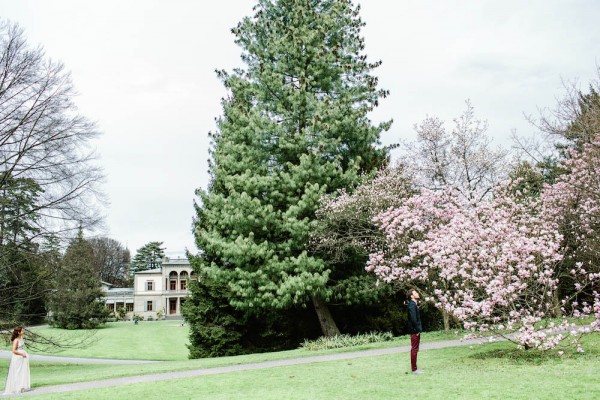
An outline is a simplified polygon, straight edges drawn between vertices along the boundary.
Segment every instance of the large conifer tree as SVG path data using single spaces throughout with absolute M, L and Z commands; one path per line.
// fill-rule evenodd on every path
M 49 305 L 52 312 L 51 324 L 61 328 L 71 329 L 94 328 L 101 324 L 106 322 L 109 313 L 104 304 L 103 299 L 105 295 L 101 288 L 100 278 L 93 264 L 94 258 L 92 245 L 83 238 L 83 234 L 80 228 L 78 235 L 69 245 L 54 278 L 54 290 L 51 296 Z
M 164 242 L 153 241 L 147 243 L 137 250 L 136 254 L 130 264 L 129 271 L 137 272 L 151 269 L 160 268 L 165 255 L 163 245 Z
M 370 72 L 380 64 L 367 62 L 360 30 L 364 24 L 359 17 L 359 9 L 348 0 L 260 0 L 254 9 L 254 16 L 243 19 L 233 31 L 241 48 L 245 69 L 217 72 L 230 94 L 223 102 L 223 115 L 217 120 L 218 130 L 213 135 L 210 166 L 211 182 L 207 191 L 198 190 L 199 201 L 195 223 L 196 242 L 201 252 L 191 260 L 195 269 L 209 275 L 213 283 L 219 282 L 230 291 L 230 304 L 238 309 L 258 312 L 313 303 L 324 335 L 340 333 L 326 305 L 333 291 L 332 272 L 326 262 L 308 251 L 309 234 L 316 224 L 314 215 L 323 194 L 354 187 L 365 173 L 369 174 L 386 160 L 387 149 L 378 148 L 380 133 L 389 128 L 391 122 L 375 125 L 368 119 L 368 114 L 388 92 L 377 87 L 378 81 Z

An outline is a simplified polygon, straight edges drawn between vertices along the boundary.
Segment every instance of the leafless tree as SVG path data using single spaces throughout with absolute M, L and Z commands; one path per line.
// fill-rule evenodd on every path
M 126 286 L 128 283 L 128 267 L 130 260 L 130 253 L 128 249 L 124 248 L 121 243 L 113 239 L 105 237 L 100 237 L 87 240 L 92 244 L 94 259 L 94 264 L 102 281 L 110 283 L 119 286 Z
M 75 348 L 80 349 L 89 347 L 98 341 L 94 331 L 90 331 L 80 332 L 75 336 L 64 333 L 58 333 L 54 332 L 50 334 L 47 333 L 41 334 L 32 329 L 24 328 L 27 344 L 27 348 L 35 352 L 44 352 L 48 353 L 59 352 L 68 349 Z M 17 322 L 12 323 L 8 322 L 0 330 L 0 335 L 4 340 L 6 346 L 10 345 L 10 336 L 13 328 L 21 324 Z
M 558 99 L 554 108 L 540 108 L 538 119 L 528 115 L 528 120 L 543 133 L 547 134 L 554 141 L 567 141 L 573 143 L 578 147 L 593 140 L 600 131 L 600 67 L 597 67 L 597 78 L 590 83 L 587 92 L 581 90 L 576 80 L 570 81 L 563 81 L 564 95 Z
M 18 25 L 0 21 L 0 191 L 6 186 L 10 180 L 30 179 L 40 186 L 34 206 L 27 210 L 28 214 L 35 213 L 39 218 L 35 218 L 41 236 L 49 232 L 58 233 L 69 232 L 81 226 L 89 228 L 100 221 L 98 207 L 93 207 L 101 198 L 97 185 L 102 179 L 102 173 L 95 161 L 95 154 L 89 142 L 99 134 L 95 125 L 77 112 L 77 108 L 73 101 L 76 94 L 69 73 L 65 71 L 63 64 L 47 59 L 42 47 L 32 48 L 27 45 L 23 31 Z M 26 215 L 16 215 L 11 218 L 22 218 Z
M 600 132 L 600 67 L 597 67 L 596 78 L 590 82 L 587 91 L 581 89 L 577 80 L 563 80 L 562 85 L 565 93 L 556 100 L 554 107 L 539 108 L 537 116 L 526 115 L 527 120 L 538 130 L 532 136 L 526 137 L 513 133 L 514 146 L 519 152 L 521 158 L 535 165 L 545 165 L 550 160 L 557 160 L 569 156 L 562 151 L 566 148 L 573 148 L 580 151 L 584 145 L 594 139 Z
M 443 121 L 436 117 L 427 117 L 419 124 L 415 124 L 414 128 L 417 133 L 417 139 L 413 142 L 406 144 L 406 156 L 402 157 L 404 164 L 413 172 L 416 182 L 419 186 L 435 190 L 445 186 L 450 186 L 456 189 L 469 199 L 485 196 L 495 184 L 507 175 L 506 163 L 508 154 L 506 150 L 492 148 L 490 138 L 487 134 L 488 125 L 486 121 L 475 118 L 473 106 L 466 100 L 466 110 L 457 118 L 453 118 L 454 128 L 448 132 Z
M 27 307 L 34 301 L 43 301 L 44 292 L 48 287 L 42 284 L 52 272 L 41 249 L 48 239 L 56 240 L 67 239 L 78 227 L 91 228 L 101 223 L 100 209 L 104 201 L 98 188 L 103 177 L 90 142 L 98 135 L 95 124 L 79 114 L 73 99 L 76 95 L 70 76 L 61 63 L 47 58 L 42 47 L 32 47 L 27 44 L 23 30 L 16 24 L 0 20 L 0 298 L 0 323 L 12 321 L 15 307 Z M 20 315 L 26 318 L 28 310 Z M 44 308 L 38 304 L 36 310 Z

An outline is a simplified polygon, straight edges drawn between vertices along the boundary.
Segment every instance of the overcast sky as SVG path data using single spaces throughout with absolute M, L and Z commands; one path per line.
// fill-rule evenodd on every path
M 0 16 L 24 27 L 29 43 L 42 45 L 51 58 L 64 62 L 80 95 L 75 100 L 82 114 L 96 122 L 103 134 L 96 142 L 107 179 L 104 188 L 111 202 L 106 211 L 107 234 L 135 251 L 148 241 L 164 241 L 168 255 L 183 255 L 185 248 L 197 252 L 191 231 L 195 188 L 207 186 L 208 132 L 215 129 L 214 119 L 221 114 L 220 99 L 226 94 L 214 71 L 242 66 L 231 30 L 243 16 L 250 15 L 255 0 L 188 1 L 180 0 L 106 0 L 94 2 L 77 0 L 0 0 Z M 535 131 L 522 115 L 537 113 L 537 108 L 553 106 L 563 92 L 560 81 L 578 79 L 584 89 L 595 76 L 600 59 L 600 4 L 597 0 L 565 1 L 447 1 L 362 0 L 366 52 L 372 62 L 380 58 L 384 63 L 376 72 L 382 86 L 392 93 L 371 116 L 376 121 L 393 118 L 395 123 L 382 139 L 386 145 L 413 136 L 413 125 L 431 114 L 449 121 L 464 110 L 464 100 L 470 99 L 478 116 L 489 121 L 489 132 L 497 142 L 508 146 L 511 129 L 525 136 Z

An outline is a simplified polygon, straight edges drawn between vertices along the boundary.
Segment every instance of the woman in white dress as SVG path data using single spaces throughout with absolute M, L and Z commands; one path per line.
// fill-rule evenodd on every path
M 11 359 L 4 391 L 4 395 L 17 394 L 30 390 L 30 374 L 28 354 L 25 350 L 23 335 L 23 329 L 18 326 L 12 331 L 11 340 L 13 342 Z

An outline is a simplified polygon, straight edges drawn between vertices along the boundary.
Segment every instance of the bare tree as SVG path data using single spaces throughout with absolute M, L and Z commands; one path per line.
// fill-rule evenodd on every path
M 69 74 L 61 63 L 48 59 L 42 48 L 28 46 L 23 31 L 18 25 L 0 20 L 0 322 L 14 321 L 17 314 L 25 323 L 34 310 L 43 310 L 43 302 L 48 286 L 43 284 L 53 272 L 45 260 L 46 254 L 41 248 L 48 239 L 61 241 L 70 237 L 78 227 L 91 228 L 101 222 L 100 209 L 103 200 L 98 185 L 102 179 L 102 173 L 96 162 L 91 140 L 99 134 L 94 124 L 79 114 L 73 99 L 76 94 Z M 39 303 L 32 308 L 33 301 Z
M 562 80 L 564 94 L 556 100 L 556 104 L 552 107 L 539 108 L 537 116 L 526 115 L 527 120 L 538 130 L 528 138 L 513 132 L 512 139 L 521 159 L 534 165 L 543 172 L 555 170 L 559 160 L 569 158 L 569 154 L 564 149 L 573 149 L 581 151 L 584 145 L 594 140 L 600 131 L 600 67 L 597 67 L 597 77 L 588 85 L 588 92 L 582 91 L 577 80 Z
M 583 144 L 590 143 L 600 133 L 600 67 L 597 67 L 597 78 L 590 83 L 587 93 L 581 91 L 577 81 L 563 81 L 564 95 L 558 99 L 554 108 L 544 108 L 540 110 L 538 119 L 528 115 L 528 120 L 541 132 L 547 135 L 551 142 L 558 144 L 570 143 L 580 149 Z
M 128 268 L 130 260 L 130 252 L 119 242 L 113 239 L 105 237 L 88 239 L 93 249 L 93 263 L 101 280 L 119 286 L 124 286 L 128 284 Z
M 406 155 L 402 160 L 414 174 L 414 178 L 418 186 L 435 190 L 445 186 L 450 186 L 456 189 L 466 197 L 472 199 L 486 195 L 495 184 L 507 174 L 506 164 L 507 150 L 491 148 L 491 140 L 487 133 L 488 126 L 487 121 L 476 119 L 473 107 L 470 102 L 466 101 L 466 110 L 457 118 L 453 118 L 454 126 L 449 133 L 445 127 L 443 121 L 436 117 L 426 117 L 424 121 L 414 127 L 417 134 L 417 140 L 406 145 Z
M 10 180 L 27 179 L 34 181 L 39 187 L 35 204 L 26 213 L 35 213 L 40 235 L 50 232 L 59 233 L 72 231 L 81 226 L 89 228 L 100 221 L 98 209 L 92 206 L 99 198 L 98 184 L 102 178 L 101 169 L 94 163 L 95 155 L 89 141 L 98 135 L 95 125 L 77 112 L 73 99 L 76 94 L 69 73 L 65 71 L 63 64 L 47 59 L 41 47 L 31 48 L 27 45 L 23 31 L 18 25 L 0 21 L 0 190 L 6 187 Z M 25 217 L 17 214 L 11 218 Z M 4 219 L 2 223 L 10 223 Z

